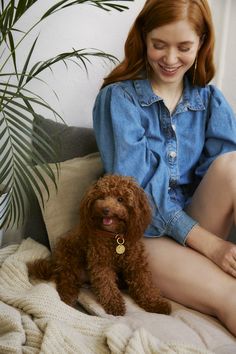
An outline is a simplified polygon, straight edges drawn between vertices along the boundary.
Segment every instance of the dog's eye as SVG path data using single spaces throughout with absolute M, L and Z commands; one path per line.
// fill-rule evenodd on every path
M 122 197 L 118 197 L 117 200 L 118 202 L 122 203 L 123 202 L 123 198 Z

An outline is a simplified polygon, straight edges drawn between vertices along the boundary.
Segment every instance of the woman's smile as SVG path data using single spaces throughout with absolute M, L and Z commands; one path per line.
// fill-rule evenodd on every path
M 159 65 L 162 71 L 163 75 L 172 76 L 174 76 L 178 71 L 181 67 L 182 65 L 177 66 L 173 67 L 169 67 L 165 65 L 159 63 L 158 65 Z

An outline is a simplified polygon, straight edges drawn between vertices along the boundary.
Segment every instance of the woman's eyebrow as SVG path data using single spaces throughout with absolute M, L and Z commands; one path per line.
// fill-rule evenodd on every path
M 195 43 L 192 41 L 181 41 L 183 42 L 179 42 L 178 45 L 192 45 Z M 158 38 L 152 38 L 150 39 L 154 42 L 157 42 L 165 44 L 167 44 L 167 42 L 165 42 L 165 41 Z
M 183 45 L 181 44 L 186 45 L 192 45 L 195 43 L 192 41 L 185 41 L 178 43 L 180 44 Z

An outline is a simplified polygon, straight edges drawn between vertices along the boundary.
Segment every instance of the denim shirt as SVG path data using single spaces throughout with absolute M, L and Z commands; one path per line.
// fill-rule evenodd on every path
M 185 77 L 183 95 L 174 112 L 170 114 L 161 97 L 155 95 L 148 80 L 128 80 L 108 85 L 101 90 L 96 99 L 93 111 L 93 119 L 96 138 L 106 172 L 133 176 L 144 189 L 149 197 L 153 211 L 152 221 L 145 233 L 145 236 L 158 236 L 167 235 L 184 245 L 188 234 L 196 222 L 183 210 L 190 201 L 196 187 L 214 159 L 221 154 L 236 150 L 236 121 L 234 113 L 221 92 L 214 85 L 208 85 L 204 87 L 193 87 Z

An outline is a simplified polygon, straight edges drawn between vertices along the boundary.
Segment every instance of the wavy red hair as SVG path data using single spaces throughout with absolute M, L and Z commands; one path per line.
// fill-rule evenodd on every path
M 196 33 L 203 42 L 198 52 L 197 65 L 194 76 L 194 65 L 188 70 L 187 74 L 191 82 L 195 85 L 204 86 L 211 81 L 215 73 L 213 58 L 215 38 L 212 18 L 210 9 L 207 0 L 147 0 L 143 8 L 137 17 L 128 35 L 125 45 L 125 58 L 104 80 L 103 86 L 119 81 L 138 79 L 147 77 L 147 72 L 146 37 L 149 32 L 158 27 L 178 21 L 187 19 L 190 23 Z

